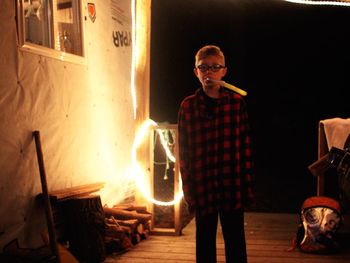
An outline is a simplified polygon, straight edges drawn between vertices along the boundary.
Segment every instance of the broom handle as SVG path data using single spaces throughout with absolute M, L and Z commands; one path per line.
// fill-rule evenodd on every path
M 38 163 L 39 167 L 42 190 L 45 208 L 46 217 L 48 228 L 49 240 L 50 248 L 52 253 L 57 259 L 57 263 L 61 262 L 58 251 L 58 248 L 54 226 L 53 216 L 48 190 L 46 178 L 46 174 L 45 170 L 42 150 L 40 136 L 40 132 L 38 131 L 34 131 L 33 136 L 35 140 L 37 156 Z

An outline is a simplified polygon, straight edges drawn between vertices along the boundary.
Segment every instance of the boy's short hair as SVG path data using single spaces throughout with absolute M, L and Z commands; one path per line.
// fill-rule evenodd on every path
M 195 56 L 195 65 L 197 68 L 199 60 L 200 61 L 208 56 L 217 56 L 223 59 L 224 66 L 225 64 L 225 57 L 223 53 L 219 47 L 214 45 L 207 45 L 205 46 L 204 46 L 198 50 Z

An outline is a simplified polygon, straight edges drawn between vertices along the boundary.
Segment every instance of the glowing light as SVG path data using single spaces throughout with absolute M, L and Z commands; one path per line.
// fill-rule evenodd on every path
M 147 187 L 148 183 L 147 184 L 146 176 L 143 170 L 140 166 L 137 160 L 137 149 L 143 144 L 144 138 L 148 138 L 147 134 L 151 127 L 156 127 L 157 123 L 150 119 L 148 119 L 142 124 L 137 133 L 135 137 L 132 149 L 132 161 L 133 165 L 132 172 L 136 185 L 141 192 L 147 200 L 155 204 L 163 206 L 168 206 L 173 205 L 179 202 L 183 196 L 182 185 L 181 178 L 179 184 L 179 192 L 175 196 L 173 200 L 166 202 L 157 200 L 153 198 L 150 192 L 150 187 Z M 159 133 L 163 146 L 167 145 L 165 141 L 164 137 L 160 129 L 157 129 L 158 134 Z M 171 157 L 175 162 L 175 157 L 171 153 L 169 148 L 165 146 L 165 150 L 168 156 L 173 156 Z M 164 145 L 163 143 L 164 139 Z
M 142 144 L 151 127 L 156 127 L 157 123 L 149 119 L 144 121 L 136 134 L 132 148 L 132 162 L 131 173 L 137 187 L 147 200 L 155 204 L 165 206 L 173 205 L 179 202 L 183 196 L 182 185 L 181 179 L 179 179 L 179 192 L 175 195 L 174 200 L 167 202 L 160 201 L 153 198 L 150 190 L 149 181 L 144 171 L 137 160 L 137 150 Z M 137 9 L 136 8 L 136 0 L 132 0 L 131 3 L 132 31 L 132 50 L 131 73 L 131 92 L 133 104 L 134 116 L 135 120 L 137 116 L 137 96 L 136 92 L 137 88 L 136 73 L 138 68 L 144 68 L 145 64 L 145 57 L 141 57 L 146 53 L 146 48 L 144 44 L 147 39 L 148 33 L 142 29 L 140 33 L 136 32 L 138 28 L 144 28 L 143 24 L 146 20 L 146 17 L 142 17 L 136 16 Z M 175 158 L 171 152 L 168 146 L 161 129 L 156 129 L 157 133 L 159 134 L 162 146 L 163 146 L 167 156 L 172 162 L 175 162 Z
M 157 129 L 157 133 L 158 133 L 160 137 L 161 143 L 166 153 L 168 158 L 173 162 L 175 163 L 175 158 L 171 152 L 164 137 L 164 134 L 163 134 L 161 129 Z
M 326 5 L 343 6 L 350 6 L 350 2 L 346 1 L 321 1 L 303 0 L 286 0 L 284 1 L 295 3 L 301 4 L 318 5 Z
M 133 103 L 134 117 L 135 120 L 136 118 L 137 105 L 136 94 L 135 76 L 136 68 L 136 61 L 137 57 L 136 48 L 136 0 L 132 0 L 131 6 L 132 26 L 132 52 L 131 71 L 131 91 Z

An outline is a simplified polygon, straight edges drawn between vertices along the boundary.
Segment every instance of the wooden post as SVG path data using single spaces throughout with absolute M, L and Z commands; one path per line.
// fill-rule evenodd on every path
M 180 189 L 180 174 L 179 153 L 179 147 L 178 138 L 179 140 L 178 133 L 178 125 L 174 125 L 172 126 L 175 132 L 175 156 L 176 160 L 175 164 L 174 183 L 174 197 L 180 192 L 178 191 L 182 191 L 182 189 Z M 180 235 L 182 234 L 181 221 L 181 200 L 174 205 L 175 213 L 174 217 L 175 223 L 175 233 L 176 235 Z
M 58 252 L 58 248 L 55 231 L 54 226 L 52 210 L 50 201 L 49 196 L 46 178 L 46 174 L 45 170 L 42 150 L 41 145 L 40 136 L 40 132 L 38 131 L 34 131 L 33 136 L 35 140 L 36 147 L 37 157 L 39 168 L 41 183 L 42 187 L 43 199 L 45 207 L 46 219 L 48 228 L 49 240 L 50 248 L 53 255 L 57 258 L 57 262 L 59 263 L 61 262 L 60 257 Z

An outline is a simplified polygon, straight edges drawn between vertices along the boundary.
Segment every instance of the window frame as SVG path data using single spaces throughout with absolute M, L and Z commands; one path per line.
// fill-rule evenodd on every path
M 87 64 L 86 53 L 86 42 L 85 33 L 86 21 L 85 8 L 83 8 L 83 0 L 77 0 L 79 12 L 73 10 L 73 12 L 80 14 L 79 23 L 81 42 L 82 56 L 58 50 L 54 40 L 55 25 L 54 25 L 55 21 L 58 24 L 54 19 L 54 15 L 51 15 L 51 27 L 48 31 L 50 40 L 54 47 L 49 47 L 25 41 L 26 34 L 25 30 L 26 26 L 24 11 L 24 0 L 16 0 L 16 16 L 18 35 L 18 46 L 21 51 L 28 52 L 56 59 L 63 61 L 85 65 Z M 52 7 L 55 2 L 57 5 L 57 0 L 48 0 Z

